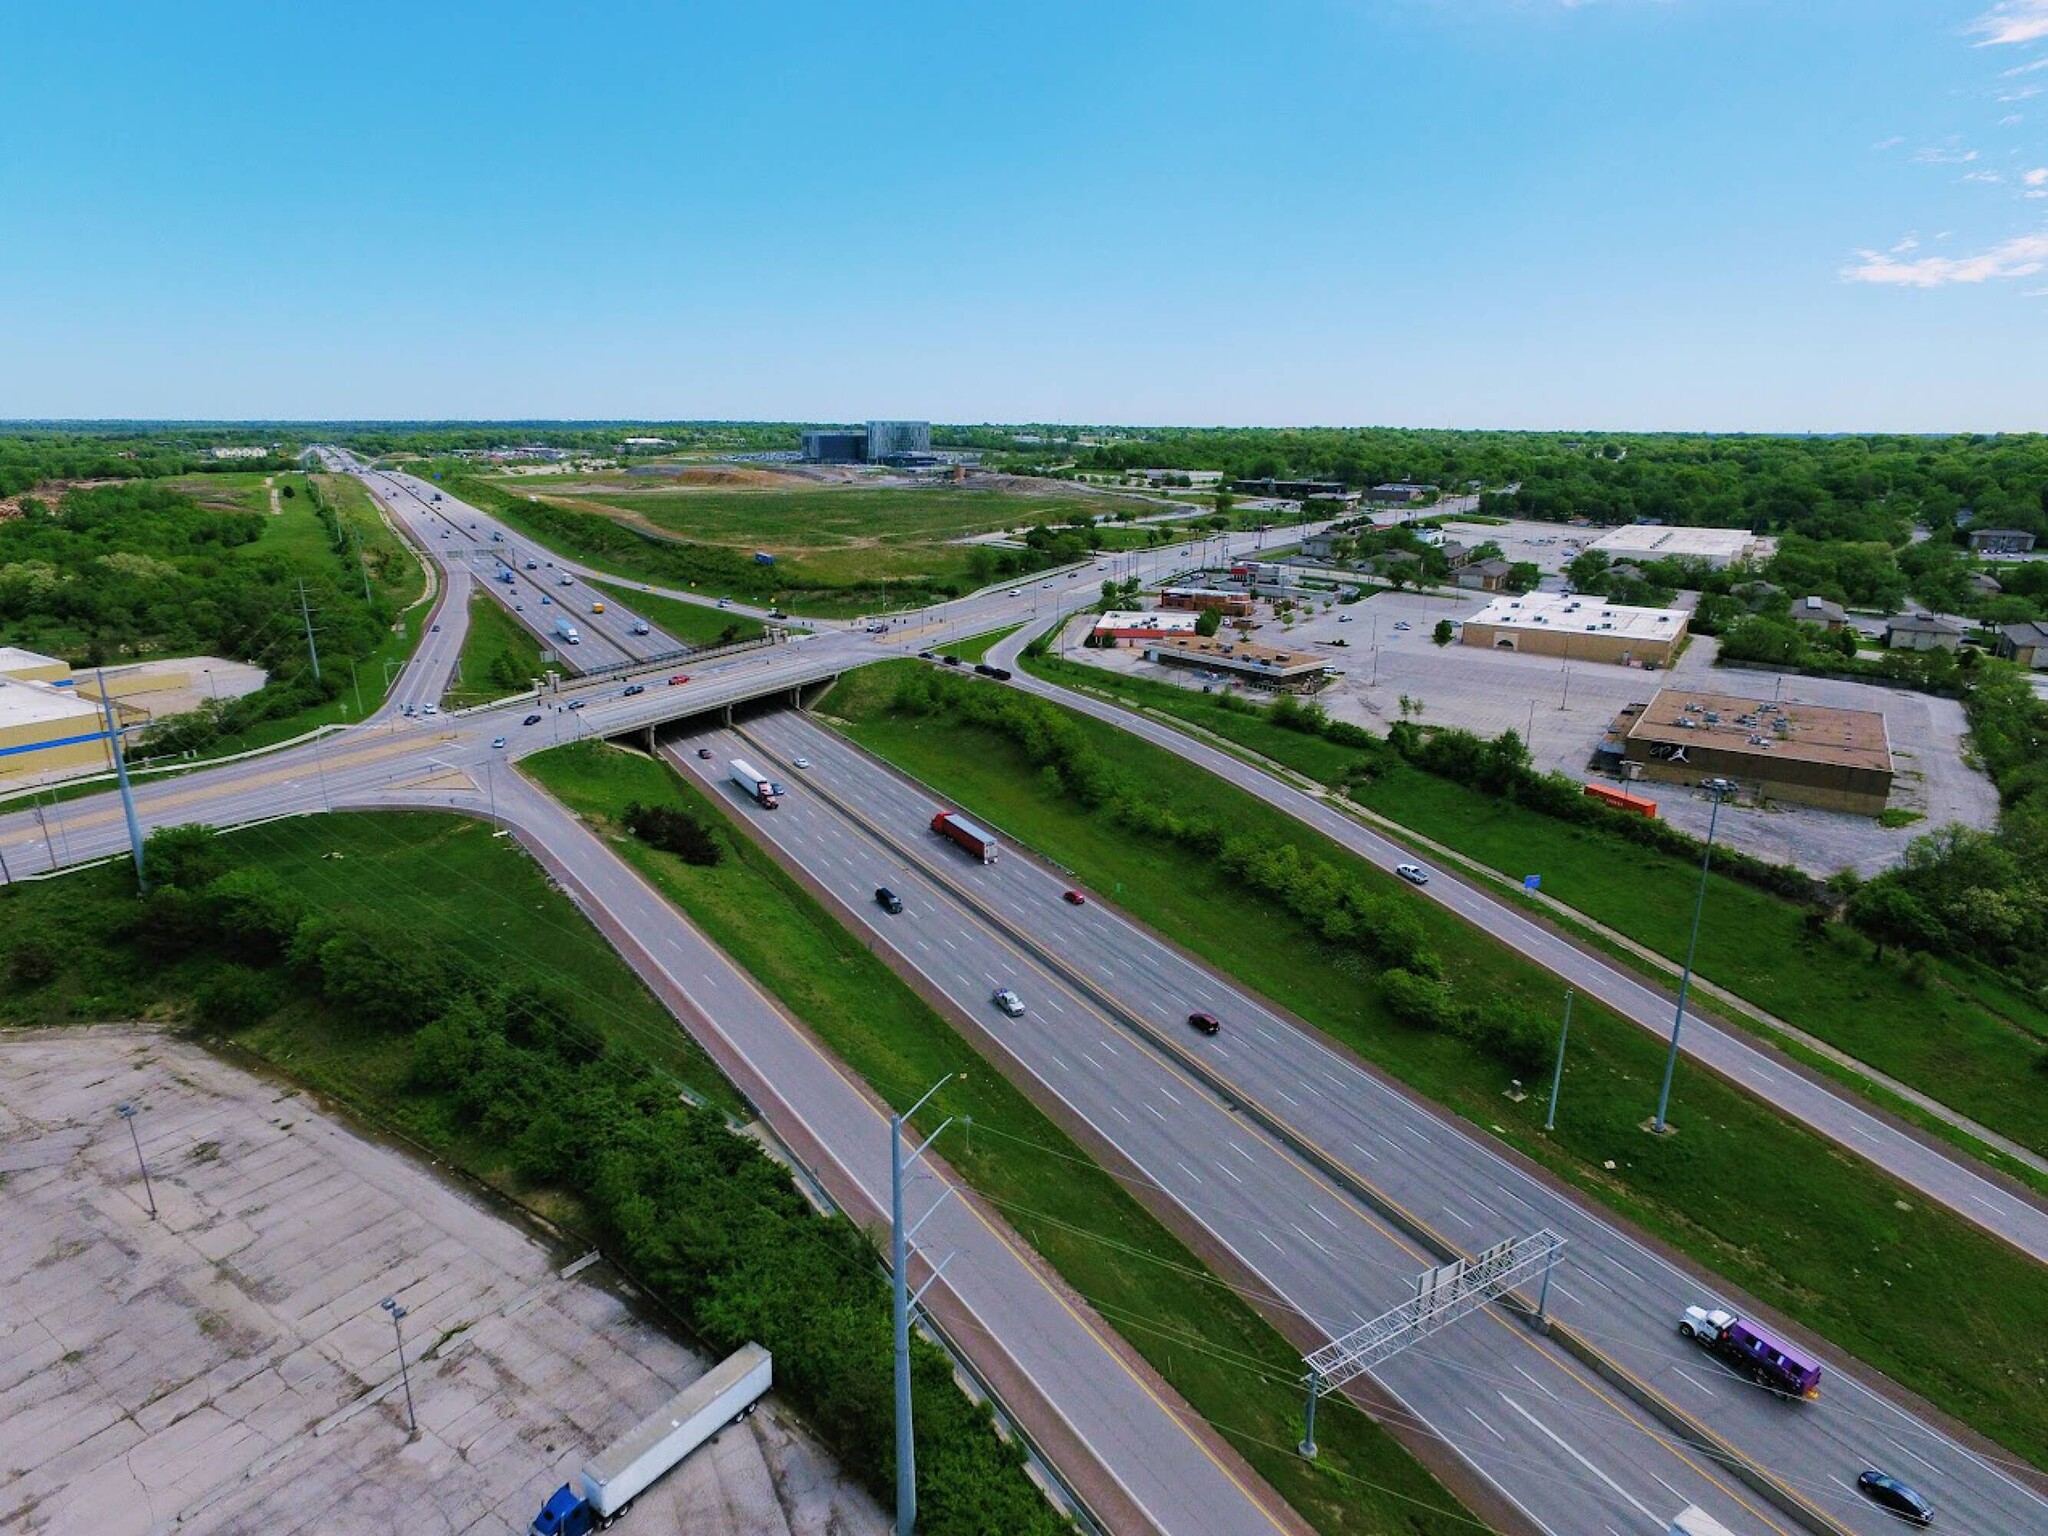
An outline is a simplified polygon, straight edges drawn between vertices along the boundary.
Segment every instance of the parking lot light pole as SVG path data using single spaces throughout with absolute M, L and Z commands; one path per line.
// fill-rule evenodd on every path
M 390 1316 L 393 1323 L 402 1380 L 407 1409 L 409 1433 L 416 1435 L 418 1431 L 413 1401 L 409 1385 L 409 1377 L 404 1354 L 401 1321 L 407 1314 L 407 1309 L 396 1303 L 394 1298 L 386 1296 L 379 1304 Z
M 1701 873 L 1685 964 L 1682 972 L 1670 1042 L 1652 1131 L 1659 1135 L 1666 1134 L 1668 1101 L 1680 1043 L 1680 1038 L 1701 921 L 1719 809 L 1724 799 L 1739 787 L 1732 781 L 1717 777 L 1702 781 L 1701 786 L 1711 796 L 1710 828 L 1703 851 Z
M 136 1109 L 131 1103 L 123 1102 L 117 1106 L 117 1113 L 128 1125 L 138 1160 L 138 1164 L 145 1187 L 150 1220 L 157 1220 L 158 1214 L 153 1195 L 153 1187 L 150 1180 L 135 1124 Z

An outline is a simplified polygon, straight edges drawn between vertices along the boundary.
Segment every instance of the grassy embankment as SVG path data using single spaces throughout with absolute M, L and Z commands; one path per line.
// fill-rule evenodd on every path
M 224 833 L 220 841 L 231 856 L 274 872 L 326 915 L 383 917 L 403 924 L 429 943 L 461 952 L 505 983 L 544 987 L 568 1014 L 569 1027 L 628 1044 L 700 1097 L 736 1113 L 742 1102 L 716 1069 L 518 844 L 467 818 L 428 812 L 340 813 Z M 0 892 L 8 956 L 33 943 L 57 956 L 56 974 L 33 986 L 14 974 L 0 991 L 0 1020 L 12 1026 L 191 1016 L 215 959 L 201 954 L 169 962 L 124 940 L 137 909 L 126 861 Z M 473 1136 L 432 1097 L 408 1093 L 409 1043 L 361 1025 L 316 1000 L 290 996 L 275 1011 L 231 1033 L 235 1043 L 278 1065 L 293 1081 L 334 1097 L 371 1122 L 400 1132 L 502 1190 L 572 1225 L 580 1214 L 553 1192 L 528 1188 L 515 1176 L 502 1146 Z
M 1320 1461 L 1305 1463 L 1292 1450 L 1300 1434 L 1299 1356 L 1245 1304 L 1205 1274 L 1197 1260 L 1002 1076 L 981 1066 L 974 1048 L 780 868 L 667 766 L 629 752 L 585 743 L 529 757 L 521 766 L 610 838 L 616 848 L 888 1101 L 904 1108 L 946 1072 L 969 1071 L 934 1100 L 933 1117 L 972 1116 L 972 1134 L 948 1134 L 944 1156 L 1206 1417 L 1223 1429 L 1262 1475 L 1325 1533 L 1444 1532 L 1468 1528 L 1451 1499 L 1399 1446 L 1356 1413 L 1332 1410 L 1319 1420 Z M 715 868 L 694 868 L 623 833 L 619 818 L 635 802 L 683 808 L 710 824 L 727 857 Z
M 468 599 L 468 625 L 458 664 L 457 677 L 441 700 L 444 707 L 457 708 L 483 703 L 528 689 L 542 670 L 542 648 L 537 638 L 490 595 L 476 590 Z
M 905 717 L 890 708 L 896 680 L 911 663 L 884 663 L 844 678 L 824 705 L 859 742 L 1059 864 L 1244 985 L 1289 1009 L 1488 1134 L 1489 1130 L 1605 1204 L 2000 1441 L 2039 1462 L 2048 1445 L 2048 1292 L 2032 1263 L 1863 1162 L 1782 1120 L 1760 1102 L 1694 1069 L 1680 1072 L 1672 1106 L 1678 1136 L 1656 1142 L 1640 1129 L 1654 1105 L 1664 1052 L 1658 1040 L 1581 999 L 1575 1012 L 1557 1133 L 1543 1134 L 1544 1094 L 1508 1100 L 1508 1069 L 1453 1034 L 1421 1030 L 1395 1019 L 1356 951 L 1335 951 L 1303 923 L 1182 846 L 1127 832 L 1053 788 L 1008 737 L 938 717 Z M 1110 725 L 1062 712 L 1091 747 L 1158 805 L 1327 862 L 1373 891 L 1406 890 L 1387 875 L 1215 777 Z M 1418 897 L 1413 904 L 1458 996 L 1506 1000 L 1531 1018 L 1555 1018 L 1562 996 L 1550 976 Z
M 1018 624 L 1001 628 L 941 647 L 944 653 L 958 656 L 965 663 L 978 663 L 984 660 L 989 649 L 1022 626 Z
M 2048 1014 L 1984 971 L 1934 959 L 1917 978 L 1904 963 L 1875 961 L 1868 943 L 1840 922 L 1814 934 L 1800 906 L 1719 874 L 1712 874 L 1699 940 L 1696 972 L 1751 1003 L 2033 1149 L 2048 1153 L 2048 1086 L 2034 1065 L 2048 1044 Z M 1512 881 L 1540 872 L 1544 893 L 1673 961 L 1682 961 L 1698 889 L 1698 864 L 1591 827 L 1568 824 L 1410 766 L 1387 752 L 1372 754 L 1269 723 L 1262 712 L 1228 709 L 1213 696 L 1049 657 L 1025 662 L 1033 674 L 1062 685 L 1091 689 L 1183 720 L 1347 793 L 1358 803 L 1505 874 Z M 1971 1139 L 1966 1146 L 2011 1171 L 2019 1166 Z
M 979 562 L 998 558 L 950 541 L 968 534 L 1058 519 L 1079 510 L 1101 511 L 1094 499 L 1056 494 L 1019 495 L 945 487 L 889 488 L 865 487 L 686 491 L 624 487 L 590 495 L 545 493 L 514 482 L 450 470 L 446 482 L 452 492 L 502 518 L 521 533 L 624 581 L 653 583 L 821 617 L 844 617 L 929 604 L 976 589 L 1004 572 L 979 573 Z M 755 563 L 756 550 L 778 556 L 773 566 Z
M 650 593 L 621 583 L 593 580 L 589 583 L 687 646 L 702 647 L 755 638 L 764 633 L 764 624 L 751 617 Z
M 775 1351 L 778 1389 L 819 1431 L 845 1471 L 885 1497 L 891 1475 L 885 1286 L 870 1242 L 846 1222 L 814 1215 L 783 1170 L 724 1120 L 744 1105 L 631 973 L 515 844 L 466 819 L 430 813 L 327 816 L 219 837 L 171 832 L 154 840 L 158 886 L 138 901 L 120 866 L 0 892 L 7 976 L 0 1017 L 15 1021 L 184 1016 L 266 1057 L 293 1079 L 339 1097 L 368 1120 L 473 1173 L 600 1246 L 716 1354 L 755 1338 Z M 939 1536 L 975 1536 L 994 1530 L 1052 1536 L 1067 1527 L 1023 1474 L 1021 1455 L 996 1437 L 987 1410 L 960 1393 L 944 1355 L 920 1339 L 913 1341 L 922 1527 Z

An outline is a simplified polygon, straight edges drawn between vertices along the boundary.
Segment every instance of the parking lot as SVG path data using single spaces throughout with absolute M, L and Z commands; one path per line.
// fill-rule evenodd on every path
M 0 1529 L 91 1536 L 162 1532 L 524 1532 L 541 1502 L 592 1454 L 690 1382 L 709 1364 L 640 1315 L 603 1262 L 565 1279 L 566 1255 L 413 1158 L 359 1136 L 294 1091 L 227 1066 L 195 1046 L 141 1029 L 0 1033 L 0 1160 L 9 1217 L 0 1240 Z M 886 1532 L 889 1521 L 771 1401 L 743 1426 L 725 1431 L 634 1505 L 630 1532 L 790 1536 Z M 399 1300 L 418 1432 L 412 1436 L 385 1295 Z M 129 1101 L 159 1216 L 151 1219 L 127 1125 L 114 1112 Z
M 1870 818 L 1779 804 L 1724 808 L 1718 840 L 1765 858 L 1825 875 L 1847 866 L 1869 875 L 1895 862 L 1913 838 L 1954 820 L 1985 828 L 1996 820 L 1997 794 L 1987 777 L 1964 764 L 1958 747 L 1966 725 L 1958 702 L 1902 689 L 1715 667 L 1716 641 L 1695 636 L 1673 669 L 1656 672 L 1433 642 L 1434 627 L 1445 618 L 1456 623 L 1485 605 L 1485 593 L 1378 592 L 1353 605 L 1318 602 L 1287 625 L 1272 618 L 1265 603 L 1250 639 L 1267 644 L 1318 647 L 1341 673 L 1318 696 L 1333 716 L 1381 731 L 1400 717 L 1404 696 L 1421 724 L 1461 727 L 1490 737 L 1510 728 L 1525 737 L 1537 767 L 1587 779 L 1593 750 L 1623 704 L 1650 700 L 1664 686 L 1880 711 L 1885 715 L 1897 771 L 1890 807 L 1920 813 L 1923 821 L 1889 829 Z M 1194 670 L 1150 665 L 1137 650 L 1091 651 L 1078 646 L 1086 626 L 1071 626 L 1065 652 L 1069 658 L 1198 689 L 1206 681 Z M 1657 801 L 1664 819 L 1704 836 L 1711 806 L 1683 785 L 1641 784 L 1631 788 Z

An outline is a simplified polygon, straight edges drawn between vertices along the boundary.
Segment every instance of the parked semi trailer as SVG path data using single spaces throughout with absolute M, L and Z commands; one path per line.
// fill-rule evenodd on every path
M 999 845 L 994 837 L 956 812 L 940 812 L 933 817 L 931 827 L 934 832 L 941 834 L 973 854 L 985 865 L 995 863 L 999 853 Z
M 750 1342 L 587 1463 L 580 1473 L 581 1492 L 566 1482 L 547 1500 L 530 1526 L 530 1536 L 577 1536 L 612 1525 L 639 1495 L 722 1428 L 747 1416 L 772 1384 L 772 1357 L 766 1349 Z
M 734 759 L 729 763 L 730 779 L 753 799 L 765 808 L 775 808 L 778 804 L 779 787 L 744 760 Z

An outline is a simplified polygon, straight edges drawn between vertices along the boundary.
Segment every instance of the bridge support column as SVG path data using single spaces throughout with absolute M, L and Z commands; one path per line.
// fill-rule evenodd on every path
M 733 712 L 731 704 L 727 704 L 722 707 L 722 720 L 725 727 L 730 728 L 733 723 Z

